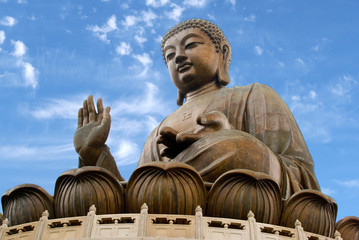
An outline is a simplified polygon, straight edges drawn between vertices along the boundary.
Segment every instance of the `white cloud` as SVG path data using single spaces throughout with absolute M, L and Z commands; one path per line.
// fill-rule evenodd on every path
M 204 7 L 206 3 L 206 0 L 185 0 L 183 4 L 186 6 L 190 6 L 200 8 Z
M 0 31 L 0 45 L 4 43 L 6 36 L 5 37 L 5 32 L 1 30 Z
M 285 64 L 283 62 L 279 61 L 278 62 L 278 66 L 281 68 L 285 67 Z
M 129 55 L 131 52 L 132 51 L 130 43 L 122 42 L 121 42 L 119 46 L 116 47 L 116 53 L 120 55 Z
M 148 40 L 141 35 L 143 34 L 136 34 L 135 36 L 135 40 L 141 45 Z
M 169 6 L 172 7 L 172 11 L 168 12 L 166 12 L 167 17 L 174 20 L 178 22 L 181 17 L 183 12 L 186 9 L 176 4 L 173 3 Z
M 167 110 L 163 102 L 159 97 L 159 90 L 157 86 L 150 82 L 146 82 L 146 87 L 145 94 L 139 97 L 127 100 L 128 101 L 118 101 L 114 103 L 111 112 L 113 116 L 121 117 L 127 114 L 135 115 L 158 114 L 162 116 L 168 113 L 168 108 Z
M 314 100 L 317 96 L 317 93 L 315 91 L 311 90 L 309 93 L 310 98 Z
M 136 54 L 133 55 L 133 57 L 137 60 L 143 65 L 144 69 L 139 75 L 139 77 L 142 77 L 146 75 L 149 68 L 152 64 L 152 62 L 153 62 L 148 53 L 143 53 L 142 55 Z
M 37 119 L 50 119 L 54 118 L 69 119 L 77 119 L 77 114 L 83 100 L 88 98 L 84 95 L 79 96 L 69 99 L 49 99 L 42 101 L 41 106 L 34 107 L 29 109 L 28 107 L 21 108 L 20 111 L 25 113 Z
M 263 47 L 262 49 L 260 46 L 255 46 L 254 49 L 255 53 L 259 56 L 262 55 L 263 51 Z
M 117 16 L 113 15 L 111 17 L 107 19 L 107 22 L 100 27 L 101 26 L 96 25 L 92 26 L 89 26 L 85 29 L 92 31 L 95 35 L 95 36 L 99 37 L 99 39 L 107 43 L 111 42 L 107 39 L 107 34 L 114 31 L 118 29 L 116 21 L 116 17 Z
M 131 15 L 125 17 L 125 22 L 124 20 L 123 24 L 125 27 L 130 27 L 136 25 L 137 23 L 140 19 L 138 17 Z
M 353 180 L 349 180 L 345 181 L 341 180 L 335 180 L 336 183 L 345 187 L 351 187 L 349 188 L 355 187 L 359 187 L 359 179 L 355 179 Z
M 332 93 L 338 96 L 343 96 L 348 94 L 352 89 L 354 85 L 357 85 L 357 81 L 353 79 L 353 77 L 349 75 L 344 75 L 340 77 L 339 78 L 339 82 L 334 85 L 331 90 Z
M 57 158 L 61 157 L 65 154 L 73 154 L 74 149 L 72 144 L 67 144 L 63 145 L 50 146 L 40 147 L 24 145 L 6 145 L 0 147 L 0 154 L 3 159 L 20 160 L 24 161 L 31 159 L 31 161 L 47 161 L 50 159 L 54 159 L 54 155 Z
M 0 25 L 11 27 L 15 25 L 17 22 L 18 21 L 14 18 L 10 16 L 7 16 L 3 17 L 0 21 Z
M 148 26 L 153 26 L 153 21 L 159 17 L 154 13 L 152 13 L 154 12 L 150 10 L 148 11 L 143 11 L 142 14 L 142 19 L 147 25 Z
M 146 5 L 148 6 L 155 7 L 159 7 L 163 6 L 169 2 L 169 0 L 146 0 Z
M 12 45 L 14 45 L 14 50 L 11 54 L 16 57 L 21 57 L 25 55 L 27 50 L 27 48 L 23 42 L 21 41 L 11 41 Z
M 297 63 L 301 65 L 304 65 L 304 61 L 300 58 L 296 58 L 295 61 Z
M 333 189 L 328 187 L 323 187 L 325 188 L 321 188 L 321 191 L 325 194 L 330 196 L 335 194 L 337 191 Z
M 118 150 L 114 152 L 114 157 L 116 160 L 118 166 L 122 166 L 137 163 L 140 156 L 141 151 L 138 145 L 135 143 L 131 141 L 125 140 L 120 140 L 118 146 L 116 147 L 117 149 Z
M 25 80 L 25 84 L 26 86 L 30 86 L 35 89 L 38 84 L 38 74 L 39 76 L 38 70 L 33 67 L 32 64 L 31 64 L 27 62 L 23 62 L 23 76 Z
M 251 14 L 251 15 L 244 18 L 244 21 L 249 22 L 255 22 L 256 20 L 256 16 L 253 14 Z
M 233 5 L 237 4 L 236 3 L 236 0 L 225 0 L 228 2 Z

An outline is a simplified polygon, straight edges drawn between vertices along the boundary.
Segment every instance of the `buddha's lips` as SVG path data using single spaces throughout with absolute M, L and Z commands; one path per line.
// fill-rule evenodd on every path
M 192 64 L 187 62 L 185 63 L 183 63 L 177 66 L 177 71 L 181 73 L 185 71 L 191 66 L 192 66 Z

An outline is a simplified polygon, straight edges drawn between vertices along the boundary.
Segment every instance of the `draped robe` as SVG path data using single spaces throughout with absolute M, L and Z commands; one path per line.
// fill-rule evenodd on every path
M 181 152 L 174 160 L 187 163 L 195 168 L 201 175 L 205 181 L 209 179 L 213 182 L 213 175 L 206 177 L 213 172 L 220 174 L 242 165 L 236 163 L 238 154 L 246 154 L 244 148 L 237 151 L 233 148 L 239 138 L 235 135 L 241 135 L 241 141 L 243 141 L 243 136 L 253 142 L 260 141 L 260 151 L 255 153 L 267 157 L 269 152 L 273 152 L 280 164 L 281 172 L 280 188 L 284 199 L 296 192 L 303 189 L 311 189 L 320 190 L 314 171 L 313 161 L 299 128 L 291 112 L 285 103 L 277 93 L 271 88 L 262 84 L 255 83 L 250 85 L 231 88 L 223 88 L 217 91 L 213 98 L 208 104 L 204 112 L 219 111 L 223 113 L 235 130 L 220 131 L 197 141 Z M 160 146 L 156 142 L 156 138 L 159 134 L 162 123 L 153 130 L 146 142 L 139 162 L 139 166 L 152 161 L 162 161 L 167 160 L 160 156 Z M 226 147 L 232 145 L 234 146 L 227 148 L 231 150 L 227 152 Z M 237 148 L 242 148 L 239 144 Z

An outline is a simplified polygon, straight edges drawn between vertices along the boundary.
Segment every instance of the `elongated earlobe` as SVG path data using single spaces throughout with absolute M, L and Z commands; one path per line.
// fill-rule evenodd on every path
M 220 50 L 222 54 L 219 55 L 221 55 L 219 63 L 219 67 L 217 71 L 218 82 L 221 86 L 225 86 L 229 84 L 230 82 L 229 72 L 229 68 L 231 57 L 231 48 L 228 42 L 226 41 L 225 41 L 221 43 L 221 48 Z
M 184 101 L 185 96 L 178 90 L 177 91 L 177 104 L 178 106 L 182 106 Z

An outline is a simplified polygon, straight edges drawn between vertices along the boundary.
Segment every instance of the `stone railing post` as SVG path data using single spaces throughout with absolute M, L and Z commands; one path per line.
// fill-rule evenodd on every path
M 202 208 L 200 206 L 197 206 L 196 210 L 195 208 L 195 238 L 198 239 L 203 239 L 202 232 L 202 216 L 203 218 Z
M 148 207 L 146 203 L 145 203 L 141 206 L 141 210 L 139 218 L 138 229 L 138 237 L 144 237 L 146 236 L 147 228 L 148 209 Z
M 96 218 L 96 209 L 95 205 L 92 205 L 89 209 L 89 211 L 86 218 L 85 223 L 85 224 L 82 236 L 84 237 L 82 238 L 90 238 L 92 234 L 93 228 L 95 224 Z
M 300 221 L 297 219 L 295 222 L 295 231 L 296 239 L 299 240 L 307 240 L 307 237 Z
M 34 239 L 35 240 L 41 240 L 42 236 L 44 231 L 47 226 L 47 225 L 49 214 L 48 210 L 45 210 L 42 214 L 42 216 L 39 221 L 37 225 L 35 234 Z
M 7 218 L 4 220 L 3 219 L 2 225 L 0 227 L 0 239 L 2 239 L 6 232 L 6 230 L 8 227 L 9 222 Z
M 335 239 L 336 240 L 343 240 L 339 231 L 336 230 L 334 235 Z
M 249 239 L 251 240 L 255 240 L 259 239 L 258 236 L 259 235 L 254 214 L 252 211 L 249 211 L 248 216 L 247 214 L 249 226 Z

